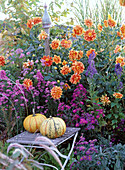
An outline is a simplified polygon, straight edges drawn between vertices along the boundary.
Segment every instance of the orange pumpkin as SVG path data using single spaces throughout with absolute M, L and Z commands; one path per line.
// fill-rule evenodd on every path
M 125 0 L 119 0 L 119 2 L 121 6 L 125 6 Z
M 26 117 L 23 122 L 23 125 L 26 131 L 27 130 L 29 132 L 33 132 L 31 133 L 38 132 L 40 130 L 40 126 L 42 122 L 46 119 L 46 116 L 38 113 L 39 114 L 35 114 L 33 110 L 33 114 Z
M 62 119 L 58 117 L 51 117 L 43 121 L 40 127 L 40 132 L 43 136 L 47 136 L 49 138 L 56 138 L 61 136 L 65 133 L 66 129 L 66 125 L 63 119 Z

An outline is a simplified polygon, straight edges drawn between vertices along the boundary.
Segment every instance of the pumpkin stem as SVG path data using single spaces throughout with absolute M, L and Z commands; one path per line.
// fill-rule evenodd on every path
M 37 116 L 35 114 L 35 109 L 33 107 L 33 116 Z

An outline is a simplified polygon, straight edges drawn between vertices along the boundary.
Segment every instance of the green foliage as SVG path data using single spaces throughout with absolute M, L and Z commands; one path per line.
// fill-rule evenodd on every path
M 124 9 L 119 5 L 119 1 L 115 0 L 111 1 L 107 0 L 96 0 L 92 2 L 93 1 L 85 0 L 74 0 L 72 4 L 71 2 L 71 8 L 76 18 L 77 22 L 79 22 L 80 25 L 84 25 L 84 20 L 88 18 L 91 18 L 97 26 L 97 23 L 101 22 L 102 20 L 106 20 L 108 18 L 108 14 L 110 14 L 114 20 L 115 19 L 117 22 L 117 23 L 121 24 L 122 20 L 122 18 L 124 15 Z
M 101 170 L 105 169 L 109 170 L 110 169 L 114 169 L 114 170 L 118 169 L 122 170 L 124 166 L 125 156 L 125 145 L 123 145 L 120 143 L 116 145 L 113 145 L 110 141 L 106 139 L 101 137 L 100 139 L 99 137 L 99 142 L 95 144 L 93 139 L 88 141 L 90 142 L 84 141 L 82 139 L 81 143 L 80 140 L 76 145 L 76 152 L 75 150 L 76 159 L 72 164 L 72 168 L 70 169 L 76 170 L 74 169 L 79 168 L 80 170 L 85 169 L 89 170 L 90 169 L 94 169 Z

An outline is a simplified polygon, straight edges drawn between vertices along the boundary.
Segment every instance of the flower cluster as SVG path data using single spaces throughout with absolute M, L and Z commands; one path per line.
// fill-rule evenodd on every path
M 84 39 L 87 41 L 94 41 L 96 37 L 96 34 L 94 29 L 87 29 L 89 30 L 85 31 L 84 35 Z
M 92 28 L 93 23 L 92 19 L 85 19 L 84 22 L 85 25 L 90 28 L 91 26 Z
M 116 58 L 116 64 L 118 64 L 119 63 L 122 68 L 125 64 L 125 58 L 120 56 Z
M 102 104 L 103 102 L 104 107 L 106 105 L 108 105 L 112 102 L 109 100 L 109 96 L 108 98 L 107 94 L 103 95 L 102 95 L 101 99 L 100 97 Z
M 4 66 L 5 64 L 5 60 L 4 56 L 0 56 L 0 66 Z
M 86 55 L 89 59 L 90 54 L 94 53 L 94 54 L 96 58 L 97 52 L 95 52 L 95 49 L 92 49 L 92 48 L 86 52 Z
M 23 84 L 26 88 L 27 89 L 28 89 L 33 85 L 32 80 L 28 79 L 24 79 Z
M 24 68 L 28 68 L 33 69 L 34 62 L 32 61 L 34 60 L 29 60 L 28 58 L 27 62 L 24 62 L 23 65 Z
M 54 99 L 58 99 L 61 98 L 62 93 L 62 89 L 59 87 L 56 86 L 52 88 L 51 91 L 51 95 Z
M 41 63 L 42 61 L 43 65 L 48 67 L 52 65 L 53 59 L 52 61 L 52 56 L 51 58 L 48 54 L 48 56 L 43 56 L 41 59 Z
M 45 31 L 41 30 L 41 32 L 38 36 L 39 40 L 43 39 L 44 41 L 48 36 L 48 35 Z
M 71 40 L 63 39 L 61 42 L 61 46 L 65 48 L 65 49 L 70 48 L 72 44 Z
M 57 64 L 61 63 L 61 59 L 60 56 L 54 55 L 53 62 L 55 62 Z
M 53 50 L 54 48 L 54 50 L 58 48 L 60 44 L 60 41 L 58 39 L 54 39 L 50 45 Z
M 72 71 L 73 69 L 74 73 L 81 74 L 84 70 L 85 68 L 82 62 L 78 61 L 75 61 L 72 65 Z
M 86 89 L 84 88 L 82 84 L 78 84 L 76 88 L 73 93 L 71 102 L 69 104 L 65 104 L 64 102 L 59 103 L 58 109 L 57 111 L 59 116 L 63 118 L 68 126 L 85 127 L 84 129 L 85 131 L 90 130 L 95 128 L 95 126 L 98 126 L 99 122 L 99 120 L 105 116 L 103 112 L 103 109 L 95 109 L 97 110 L 90 112 L 92 113 L 86 113 L 85 110 L 86 105 L 87 93 Z
M 124 96 L 119 92 L 117 92 L 116 94 L 116 92 L 112 95 L 116 98 L 120 99 Z
M 95 143 L 97 142 L 97 139 L 95 139 L 87 141 L 85 139 L 82 135 L 80 138 L 80 139 L 76 144 L 74 150 L 75 148 L 74 154 L 77 155 L 78 155 L 80 151 L 80 154 L 81 152 L 80 157 L 77 163 L 80 164 L 77 166 L 81 167 L 83 163 L 86 165 L 83 165 L 83 169 L 84 168 L 88 165 L 86 164 L 91 164 L 91 163 L 93 160 L 93 156 L 98 153 L 98 149 L 97 151 Z M 74 161 L 70 166 L 70 169 L 74 169 L 74 168 L 76 165 Z M 98 160 L 96 160 L 97 165 L 98 165 L 102 163 Z
M 80 25 L 76 25 L 73 29 L 73 36 L 77 36 L 75 35 L 81 36 L 84 32 L 84 30 Z
M 117 45 L 114 51 L 114 53 L 117 53 L 121 51 L 121 47 L 118 45 Z
M 61 68 L 60 72 L 61 74 L 66 75 L 71 72 L 71 68 L 70 70 L 69 66 L 65 65 Z
M 120 31 L 121 32 L 117 31 L 117 35 L 122 39 L 124 39 L 125 37 L 125 24 L 123 24 L 120 29 Z
M 32 19 L 29 19 L 27 22 L 27 28 L 28 26 L 31 30 L 33 26 L 42 22 L 42 19 L 40 17 L 36 17 Z
M 99 22 L 98 27 L 99 32 L 102 32 L 102 28 L 103 28 L 101 24 Z

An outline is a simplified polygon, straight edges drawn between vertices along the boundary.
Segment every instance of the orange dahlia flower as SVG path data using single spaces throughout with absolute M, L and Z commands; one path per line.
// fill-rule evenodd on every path
M 24 68 L 28 68 L 28 63 L 26 62 L 24 62 L 23 65 Z
M 56 86 L 52 88 L 51 91 L 51 95 L 53 99 L 57 99 L 61 98 L 62 93 L 62 89 L 60 87 Z
M 118 45 L 117 45 L 114 51 L 114 53 L 116 53 L 120 51 L 121 49 L 122 48 Z
M 120 99 L 124 96 L 122 94 L 118 92 L 117 94 L 116 92 L 112 95 L 116 98 L 120 98 Z
M 112 18 L 110 19 L 108 19 L 108 25 L 111 27 L 115 27 L 116 23 Z
M 41 30 L 41 32 L 38 36 L 39 40 L 43 39 L 44 41 L 46 39 L 48 35 L 45 31 Z
M 65 89 L 63 90 L 71 89 L 69 85 L 66 83 L 65 83 L 63 87 Z
M 78 57 L 78 51 L 72 50 L 70 51 L 69 52 L 69 59 L 72 61 L 76 60 Z
M 117 35 L 120 37 L 121 37 L 121 33 L 117 31 Z
M 125 65 L 125 58 L 120 56 L 116 58 L 116 64 L 118 64 L 119 63 L 121 67 Z
M 27 28 L 28 26 L 31 30 L 33 26 L 33 19 L 29 19 L 27 22 Z
M 85 68 L 83 63 L 79 61 L 75 61 L 72 65 L 72 69 L 74 72 L 75 73 L 79 74 L 83 72 Z
M 91 47 L 91 49 L 87 51 L 86 55 L 89 59 L 90 53 L 91 55 L 94 51 L 96 57 L 97 51 L 96 53 L 94 48 L 93 50 Z
M 108 20 L 104 20 L 104 26 L 107 27 L 108 27 Z
M 84 32 L 83 28 L 79 25 L 76 25 L 73 29 L 73 33 L 74 35 L 78 35 L 79 36 L 83 34 Z
M 36 18 L 33 18 L 33 21 L 34 25 L 42 22 L 42 18 L 38 17 L 34 17 Z
M 79 83 L 80 79 L 81 79 L 81 75 L 76 73 L 77 74 L 73 74 L 70 79 L 70 81 L 72 84 L 76 84 Z
M 5 61 L 4 56 L 0 56 L 0 66 L 4 66 L 5 65 Z
M 71 68 L 70 70 L 69 66 L 66 65 L 62 67 L 60 71 L 61 74 L 65 75 L 71 72 Z
M 57 49 L 59 47 L 60 41 L 56 39 L 52 41 L 51 45 L 52 49 Z
M 26 68 L 31 67 L 32 70 L 34 64 L 33 60 L 29 60 L 28 58 L 27 62 L 25 62 L 23 63 L 23 67 Z
M 99 22 L 98 27 L 99 32 L 102 32 L 102 26 Z
M 62 65 L 64 65 L 68 64 L 68 62 L 64 60 L 63 59 Z
M 80 50 L 78 53 L 77 61 L 78 60 L 80 60 L 83 56 L 83 51 Z
M 124 33 L 125 35 L 125 25 L 124 23 L 120 29 L 123 35 Z
M 64 39 L 61 41 L 61 46 L 65 48 L 66 49 L 71 47 L 72 42 L 70 40 Z
M 94 29 L 88 29 L 84 34 L 84 39 L 87 41 L 94 41 L 95 37 L 96 39 L 96 34 Z
M 30 86 L 31 87 L 33 83 L 32 84 L 32 80 L 25 78 L 27 79 L 24 79 L 23 84 L 28 90 Z
M 46 61 L 44 62 L 45 66 L 49 66 L 48 67 L 52 65 L 52 61 L 53 63 L 52 56 L 51 58 L 48 54 L 48 56 L 42 56 L 44 57 L 40 59 Z
M 103 103 L 104 106 L 110 104 L 112 102 L 109 100 L 109 96 L 108 98 L 106 93 L 105 97 L 103 94 L 101 98 L 100 98 L 102 103 Z
M 57 64 L 61 63 L 61 59 L 60 56 L 54 55 L 53 62 L 55 62 Z
M 84 24 L 90 28 L 93 24 L 92 19 L 85 19 L 84 22 Z

